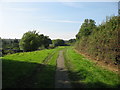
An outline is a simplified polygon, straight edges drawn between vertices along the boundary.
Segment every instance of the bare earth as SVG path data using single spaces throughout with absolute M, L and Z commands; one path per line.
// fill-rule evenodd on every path
M 64 60 L 63 51 L 60 51 L 59 54 L 59 56 L 57 60 L 57 66 L 55 78 L 55 88 L 72 88 L 70 84 L 70 81 L 68 77 L 67 70 L 66 68 L 65 70 Z

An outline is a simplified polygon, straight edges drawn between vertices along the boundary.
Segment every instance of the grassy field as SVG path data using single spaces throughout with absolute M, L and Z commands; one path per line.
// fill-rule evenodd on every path
M 95 63 L 86 58 L 74 51 L 73 47 L 57 47 L 59 48 L 51 49 L 47 49 L 39 51 L 30 52 L 18 53 L 4 56 L 3 58 L 2 56 L 2 80 L 3 88 L 54 88 L 55 74 L 56 66 L 56 62 L 60 50 L 65 49 L 64 52 L 65 61 L 66 67 L 67 67 L 69 72 L 69 76 L 71 80 L 72 86 L 75 88 L 112 88 L 120 86 L 120 80 L 119 82 L 120 77 L 118 77 L 118 75 L 110 71 L 104 69 L 95 65 Z
M 55 79 L 55 75 L 56 67 L 56 61 L 58 57 L 59 53 L 60 50 L 66 48 L 64 47 L 61 47 L 57 48 L 53 55 L 47 60 L 49 60 L 45 66 L 44 66 L 42 70 L 42 75 L 41 73 L 37 73 L 37 74 L 35 78 L 35 80 L 36 80 L 38 84 L 35 85 L 36 88 L 54 88 L 55 86 L 54 85 L 55 81 L 54 83 Z
M 54 76 L 56 65 L 56 60 L 58 56 L 58 51 L 64 48 L 65 47 L 60 47 L 53 49 L 49 49 L 38 51 L 30 52 L 18 53 L 4 56 L 3 58 L 2 56 L 2 76 L 3 88 L 21 88 L 25 87 L 28 88 L 42 87 L 46 88 L 49 87 L 53 87 L 54 85 Z M 46 85 L 47 83 L 47 87 Z
M 69 76 L 71 80 L 71 82 L 74 88 L 116 88 L 120 86 L 120 77 L 118 77 L 118 74 L 116 74 L 110 71 L 104 69 L 95 65 L 96 64 L 92 62 L 86 58 L 79 54 L 74 51 L 72 47 L 70 47 L 66 49 L 64 53 L 65 61 L 67 69 L 68 67 L 69 72 Z

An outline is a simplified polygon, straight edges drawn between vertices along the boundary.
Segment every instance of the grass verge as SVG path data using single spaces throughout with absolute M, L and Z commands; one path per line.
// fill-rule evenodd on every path
M 71 82 L 74 88 L 118 88 L 120 85 L 120 76 L 117 74 L 111 71 L 109 71 L 101 67 L 96 66 L 94 62 L 92 62 L 88 59 L 81 55 L 75 52 L 72 47 L 69 47 L 65 50 L 64 54 L 66 66 L 67 67 L 69 71 L 69 75 L 71 80 Z

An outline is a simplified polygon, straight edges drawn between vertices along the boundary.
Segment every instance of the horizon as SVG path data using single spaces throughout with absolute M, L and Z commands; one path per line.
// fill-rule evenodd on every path
M 45 36 L 49 36 L 49 38 L 53 40 L 56 39 L 61 39 L 65 40 L 74 39 L 76 34 L 79 32 L 80 27 L 84 20 L 85 19 L 91 19 L 95 20 L 97 26 L 98 25 L 102 23 L 102 22 L 106 20 L 106 16 L 117 16 L 118 14 L 118 2 L 3 2 L 0 5 L 2 7 L 0 15 L 1 20 L 0 25 L 1 25 L 0 28 L 1 31 L 0 36 L 2 39 L 21 39 L 23 34 L 29 31 L 36 30 L 37 32 L 41 32 L 38 34 L 44 34 Z

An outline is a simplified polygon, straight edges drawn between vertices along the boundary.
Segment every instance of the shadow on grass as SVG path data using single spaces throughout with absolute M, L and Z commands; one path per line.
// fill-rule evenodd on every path
M 88 76 L 93 75 L 89 72 L 84 70 L 79 70 L 81 71 L 75 72 L 68 71 L 69 75 L 69 77 L 71 80 L 71 82 L 73 86 L 73 88 L 85 88 L 83 89 L 87 88 L 85 89 L 90 88 L 120 88 L 120 83 L 116 85 L 109 85 L 100 81 L 95 81 L 95 82 L 91 80 L 92 81 L 85 83 L 79 81 L 81 80 L 85 80 L 86 78 L 86 73 L 87 75 Z M 84 73 L 84 74 L 83 75 L 83 73 Z M 94 77 L 93 78 L 94 80 Z
M 54 80 L 55 66 L 47 65 L 39 64 L 37 63 L 23 62 L 12 60 L 2 59 L 2 86 L 3 90 L 5 88 L 50 88 L 54 87 Z
M 55 76 L 55 71 L 56 67 L 55 66 L 39 64 L 37 63 L 23 62 L 12 60 L 7 60 L 3 59 L 2 62 L 2 86 L 3 90 L 5 88 L 52 88 L 56 87 L 54 85 L 55 78 L 54 74 Z M 73 87 L 78 88 L 109 88 L 113 87 L 120 88 L 120 84 L 119 84 L 115 86 L 111 86 L 99 81 L 95 82 L 83 83 L 78 82 L 79 80 L 83 80 L 87 77 L 81 73 L 88 74 L 90 77 L 91 73 L 84 70 L 81 70 L 77 72 L 70 72 L 69 70 L 69 74 Z M 65 71 L 60 71 L 63 72 Z M 66 84 L 65 82 L 64 84 Z

